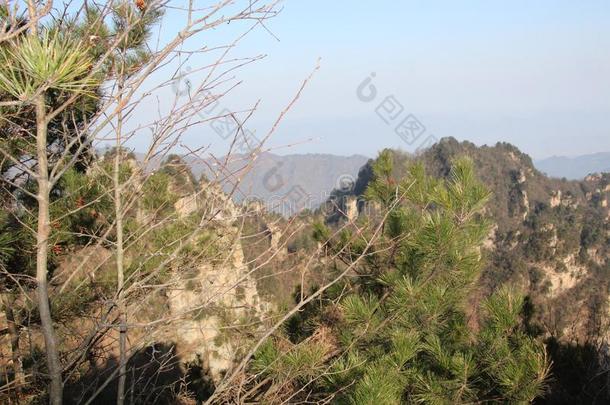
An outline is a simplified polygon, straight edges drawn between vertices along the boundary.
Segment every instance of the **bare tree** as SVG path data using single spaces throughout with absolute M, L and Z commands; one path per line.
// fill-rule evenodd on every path
M 36 308 L 44 338 L 49 385 L 49 401 L 54 404 L 63 403 L 63 387 L 100 346 L 112 341 L 118 330 L 118 367 L 83 400 L 91 402 L 113 380 L 117 380 L 117 404 L 126 402 L 129 359 L 139 350 L 138 341 L 147 342 L 147 332 L 158 333 L 157 327 L 170 328 L 178 319 L 192 316 L 228 292 L 237 288 L 257 267 L 209 297 L 207 301 L 174 315 L 140 324 L 136 322 L 142 298 L 181 282 L 176 277 L 160 281 L 159 275 L 178 260 L 222 213 L 224 207 L 239 188 L 239 180 L 252 166 L 264 144 L 300 95 L 307 79 L 264 137 L 255 141 L 246 139 L 248 156 L 236 173 L 227 166 L 231 156 L 245 137 L 244 124 L 256 109 L 256 105 L 237 111 L 227 109 L 209 114 L 202 113 L 238 87 L 239 83 L 231 75 L 241 67 L 262 57 L 232 58 L 231 52 L 245 36 L 277 14 L 277 4 L 258 1 L 239 2 L 225 1 L 197 8 L 192 1 L 185 8 L 161 1 L 112 1 L 100 6 L 85 4 L 78 10 L 70 6 L 56 10 L 50 1 L 43 5 L 30 0 L 26 14 L 8 6 L 3 8 L 3 33 L 0 39 L 1 69 L 0 102 L 3 137 L 12 142 L 0 145 L 3 161 L 8 162 L 3 183 L 5 192 L 17 202 L 25 196 L 37 202 L 32 208 L 13 203 L 13 210 L 35 215 L 36 219 L 22 225 L 34 233 L 36 257 L 35 276 Z M 142 197 L 155 178 L 150 172 L 159 162 L 179 148 L 183 134 L 220 119 L 233 123 L 228 153 L 223 157 L 205 157 L 206 149 L 187 150 L 185 155 L 204 164 L 214 161 L 218 164 L 214 179 L 194 191 L 192 198 L 207 201 L 216 187 L 234 182 L 219 206 L 207 206 L 194 227 L 166 245 L 146 252 L 139 265 L 130 264 L 153 230 L 177 221 L 178 213 L 172 212 L 155 221 L 143 220 L 126 232 L 126 218 L 141 214 Z M 112 297 L 100 292 L 100 309 L 84 334 L 67 338 L 54 314 L 53 303 L 65 296 L 79 295 L 87 279 L 81 276 L 87 267 L 100 268 L 111 262 L 116 268 L 116 285 Z M 89 172 L 98 170 L 99 191 L 90 201 L 80 201 L 67 212 L 54 213 L 56 194 L 73 169 L 81 164 L 96 142 L 107 144 L 108 138 L 115 138 L 112 169 L 89 167 Z M 113 253 L 98 263 L 92 252 L 67 273 L 52 271 L 48 258 L 60 255 L 61 245 L 53 245 L 57 232 L 87 239 L 86 247 L 103 246 Z M 159 114 L 149 122 L 134 122 L 138 109 L 168 91 L 176 82 L 186 80 L 182 69 L 196 59 L 201 65 L 188 73 L 199 84 L 189 87 L 186 95 L 176 93 L 173 101 L 159 106 Z M 114 205 L 107 218 L 97 217 L 97 222 L 106 222 L 95 231 L 54 231 L 63 219 L 85 212 L 107 198 Z M 195 46 L 197 36 L 231 23 L 246 23 L 233 39 L 219 46 Z M 174 34 L 153 46 L 151 27 L 157 23 L 162 9 L 179 14 L 183 27 L 170 27 Z M 148 145 L 136 168 L 123 172 L 131 163 L 126 151 L 133 142 Z M 203 258 L 201 252 L 189 258 L 187 262 L 194 266 Z M 20 274 L 17 281 L 27 291 L 27 275 Z M 129 343 L 127 332 L 136 329 Z M 161 72 L 170 76 L 159 82 Z

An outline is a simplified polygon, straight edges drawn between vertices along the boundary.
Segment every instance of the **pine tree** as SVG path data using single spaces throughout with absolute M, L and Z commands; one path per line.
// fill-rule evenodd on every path
M 104 81 L 115 79 L 118 73 L 134 73 L 146 62 L 149 55 L 144 48 L 151 26 L 160 20 L 161 12 L 158 7 L 136 7 L 126 1 L 118 4 L 111 12 L 113 24 L 109 25 L 100 8 L 85 6 L 71 17 L 68 13 L 50 21 L 36 18 L 37 9 L 32 1 L 28 17 L 10 18 L 8 9 L 4 5 L 0 11 L 1 32 L 10 32 L 17 25 L 27 28 L 0 41 L 0 151 L 2 156 L 0 167 L 1 200 L 5 209 L 12 211 L 11 222 L 19 225 L 24 219 L 15 208 L 21 203 L 29 203 L 36 217 L 30 229 L 36 229 L 35 252 L 37 308 L 44 336 L 49 380 L 49 401 L 54 404 L 62 403 L 63 384 L 60 345 L 56 336 L 49 290 L 49 276 L 53 270 L 52 257 L 60 252 L 61 246 L 53 241 L 65 234 L 53 215 L 59 204 L 52 204 L 59 197 L 60 201 L 72 191 L 68 185 L 79 177 L 73 171 L 83 172 L 94 155 L 88 128 L 99 112 Z M 11 279 L 2 277 L 1 284 L 14 284 Z M 30 269 L 18 268 L 23 273 Z
M 337 237 L 327 239 L 332 232 L 323 226 L 318 227 L 317 235 L 323 237 L 332 255 L 339 257 L 343 267 L 353 265 L 353 270 L 346 279 L 325 294 L 324 299 L 303 312 L 308 317 L 289 324 L 312 332 L 291 341 L 277 336 L 264 344 L 256 357 L 251 369 L 268 384 L 250 394 L 269 401 L 321 398 L 332 399 L 335 403 L 378 404 L 416 403 L 449 404 L 484 402 L 528 403 L 543 394 L 549 366 L 543 347 L 524 332 L 521 323 L 522 297 L 506 287 L 478 304 L 473 304 L 472 293 L 482 265 L 481 245 L 491 226 L 482 213 L 490 194 L 476 178 L 471 161 L 464 159 L 454 162 L 449 181 L 440 181 L 426 175 L 422 165 L 414 165 L 404 179 L 394 179 L 391 153 L 383 152 L 374 166 L 374 179 L 366 191 L 368 202 L 382 207 L 379 219 L 370 218 L 356 231 L 343 230 Z M 375 239 L 374 229 L 382 229 L 382 234 Z

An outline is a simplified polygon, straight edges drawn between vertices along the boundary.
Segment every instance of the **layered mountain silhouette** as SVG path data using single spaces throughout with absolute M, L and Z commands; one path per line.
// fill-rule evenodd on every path
M 545 173 L 550 177 L 563 178 L 574 180 L 582 179 L 588 175 L 593 173 L 610 172 L 610 152 L 602 152 L 598 153 L 573 157 L 557 156 L 535 161 L 536 168 Z
M 237 154 L 227 157 L 200 159 L 189 156 L 181 156 L 182 160 L 189 165 L 195 177 L 205 176 L 205 178 L 219 182 L 226 193 L 231 195 L 234 201 L 239 203 L 249 200 L 263 201 L 269 211 L 289 216 L 305 209 L 314 209 L 327 200 L 333 190 L 356 180 L 359 169 L 370 159 L 362 155 L 342 156 L 327 154 L 277 155 L 270 153 L 262 153 L 254 159 L 248 155 Z M 150 172 L 158 169 L 162 159 L 152 159 L 144 170 Z M 136 158 L 141 161 L 144 155 L 136 153 Z
M 235 155 L 213 159 L 198 159 L 188 156 L 182 157 L 189 166 L 196 177 L 202 176 L 220 181 L 225 192 L 230 193 L 235 202 L 242 202 L 246 200 L 258 200 L 264 202 L 269 210 L 289 216 L 305 209 L 315 209 L 329 197 L 332 190 L 346 187 L 357 180 L 359 170 L 366 164 L 369 158 L 363 155 L 341 156 L 329 154 L 304 154 L 278 155 L 270 153 L 262 153 L 253 161 L 249 155 Z M 574 180 L 583 180 L 588 174 L 610 172 L 610 151 L 576 157 L 553 157 L 533 162 L 527 155 L 525 159 L 529 170 L 535 170 L 551 178 Z M 153 159 L 148 166 L 148 170 L 154 170 L 160 165 L 160 159 Z M 492 150 L 493 148 L 482 146 L 481 151 Z M 141 161 L 142 155 L 135 153 Z M 491 153 L 482 153 L 490 157 Z

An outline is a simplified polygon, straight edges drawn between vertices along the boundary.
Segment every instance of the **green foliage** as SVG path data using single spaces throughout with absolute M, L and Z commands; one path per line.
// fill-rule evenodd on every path
M 213 235 L 209 231 L 203 230 L 196 232 L 198 225 L 196 221 L 187 218 L 183 220 L 165 220 L 160 224 L 158 224 L 134 245 L 129 249 L 128 253 L 131 259 L 130 264 L 126 272 L 128 276 L 136 272 L 141 275 L 152 275 L 152 281 L 159 282 L 166 281 L 172 270 L 184 272 L 189 271 L 195 262 L 203 260 L 212 263 L 220 248 L 215 243 Z M 172 257 L 171 261 L 167 262 L 168 257 Z M 136 231 L 132 235 L 139 235 Z M 131 227 L 137 227 L 136 223 Z
M 306 383 L 309 380 L 318 376 L 320 371 L 324 368 L 324 363 L 328 353 L 328 348 L 314 341 L 306 341 L 300 344 L 294 346 L 288 350 L 283 350 L 278 347 L 278 343 L 268 340 L 261 347 L 257 353 L 252 363 L 252 370 L 263 375 L 271 378 L 276 381 L 282 381 L 296 379 Z
M 146 42 L 150 35 L 152 25 L 156 24 L 162 16 L 163 12 L 158 6 L 152 7 L 148 7 L 143 10 L 137 8 L 133 1 L 122 1 L 114 5 L 113 21 L 115 30 L 117 34 L 126 33 L 124 40 L 120 43 L 120 48 L 124 49 L 137 50 L 141 49 L 146 46 Z
M 12 233 L 12 230 L 9 225 L 8 216 L 7 212 L 0 212 L 0 269 L 4 269 L 6 264 L 10 259 L 16 251 L 16 243 L 17 236 Z
M 158 23 L 163 15 L 163 10 L 156 2 L 151 2 L 152 6 L 144 9 L 138 9 L 133 1 L 122 0 L 113 5 L 113 20 L 114 36 L 120 38 L 114 63 L 117 74 L 127 75 L 135 73 L 144 64 L 149 60 L 150 53 L 147 47 L 147 41 L 150 36 L 152 30 L 152 26 Z
M 145 182 L 143 188 L 142 207 L 147 210 L 161 214 L 166 213 L 172 210 L 176 201 L 178 200 L 178 195 L 171 192 L 170 186 L 171 182 L 171 178 L 169 174 L 159 171 L 148 177 Z
M 83 45 L 73 38 L 53 31 L 45 30 L 40 36 L 25 35 L 21 36 L 0 47 L 0 90 L 11 95 L 15 98 L 24 101 L 33 96 L 39 89 L 48 90 L 57 90 L 70 94 L 95 95 L 94 90 L 99 83 L 99 79 L 95 74 L 91 74 L 93 60 Z
M 319 242 L 324 243 L 328 241 L 330 237 L 330 231 L 323 223 L 317 222 L 313 224 L 313 230 L 312 234 L 314 239 L 315 240 Z
M 194 193 L 196 188 L 196 180 L 190 169 L 189 165 L 178 155 L 173 154 L 168 156 L 161 166 L 159 172 L 166 174 L 172 179 L 172 187 L 174 192 L 182 195 Z
M 100 236 L 107 230 L 114 216 L 113 204 L 107 188 L 104 183 L 106 179 L 101 176 L 89 176 L 70 168 L 62 177 L 58 186 L 56 194 L 53 198 L 50 211 L 52 218 L 57 218 L 53 224 L 51 239 L 53 244 L 74 245 L 83 245 Z
M 398 373 L 390 368 L 389 370 L 381 361 L 380 364 L 372 364 L 362 378 L 356 384 L 350 399 L 350 403 L 355 404 L 377 404 L 388 405 L 401 403 L 401 398 L 404 387 L 404 378 Z
M 312 234 L 311 229 L 307 229 L 291 237 L 287 244 L 287 249 L 289 253 L 295 253 L 301 251 L 311 252 L 316 246 L 316 240 Z
M 374 177 L 366 192 L 367 198 L 389 210 L 382 223 L 372 221 L 357 233 L 347 229 L 332 238 L 330 229 L 319 225 L 315 229 L 316 238 L 327 245 L 330 254 L 339 256 L 346 266 L 354 266 L 354 278 L 343 282 L 337 305 L 327 297 L 321 300 L 322 307 L 314 311 L 306 307 L 295 325 L 310 325 L 311 335 L 300 335 L 294 346 L 266 348 L 260 353 L 260 361 L 268 367 L 278 363 L 287 369 L 283 357 L 305 344 L 311 346 L 320 330 L 332 330 L 333 338 L 324 340 L 331 343 L 337 355 L 324 361 L 329 372 L 322 378 L 300 386 L 301 377 L 309 377 L 307 364 L 317 364 L 318 358 L 300 362 L 290 373 L 275 373 L 275 385 L 295 384 L 308 399 L 332 396 L 339 403 L 363 404 L 508 402 L 515 403 L 532 401 L 543 392 L 548 366 L 543 347 L 525 334 L 521 319 L 523 299 L 509 289 L 502 289 L 481 303 L 477 328 L 471 325 L 470 293 L 481 272 L 482 264 L 481 246 L 491 226 L 482 213 L 491 195 L 476 177 L 470 159 L 456 159 L 444 182 L 427 176 L 421 164 L 407 168 L 405 178 L 395 179 L 392 155 L 385 150 L 373 166 Z M 320 315 L 331 308 L 339 312 L 329 323 Z M 383 234 L 373 237 L 380 226 Z M 304 374 L 294 374 L 295 369 Z

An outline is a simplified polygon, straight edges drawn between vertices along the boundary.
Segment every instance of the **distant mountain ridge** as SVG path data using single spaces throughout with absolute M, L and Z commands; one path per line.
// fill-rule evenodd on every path
M 250 157 L 237 155 L 233 156 L 229 160 L 226 168 L 222 168 L 220 164 L 211 165 L 207 167 L 202 165 L 194 165 L 192 169 L 196 176 L 201 173 L 209 177 L 217 177 L 223 180 L 223 187 L 228 193 L 237 182 L 239 186 L 233 194 L 234 200 L 238 202 L 249 199 L 256 199 L 265 202 L 270 211 L 278 212 L 288 216 L 304 209 L 315 209 L 329 197 L 332 190 L 341 186 L 341 182 L 348 181 L 356 181 L 359 169 L 370 159 L 362 155 L 342 156 L 323 154 L 286 155 L 282 156 L 269 153 L 262 153 L 252 162 Z
M 219 180 L 225 192 L 231 193 L 236 202 L 252 199 L 264 201 L 270 210 L 289 216 L 306 208 L 315 209 L 327 199 L 333 189 L 341 188 L 341 183 L 357 180 L 359 170 L 366 164 L 369 158 L 362 155 L 341 156 L 330 154 L 302 154 L 278 155 L 266 152 L 259 155 L 252 164 L 250 157 L 245 155 L 232 155 L 224 168 L 225 158 L 201 160 L 185 156 L 183 158 L 196 177 L 203 175 L 211 179 Z M 532 162 L 534 167 L 551 178 L 565 178 L 571 180 L 581 180 L 591 173 L 610 172 L 610 151 L 575 157 L 553 157 Z M 148 170 L 155 170 L 160 164 L 160 159 L 149 163 Z M 142 160 L 140 154 L 136 153 L 137 159 Z
M 269 210 L 288 217 L 304 209 L 315 209 L 327 200 L 333 190 L 341 187 L 342 183 L 355 181 L 361 167 L 365 165 L 370 158 L 362 155 L 341 156 L 329 154 L 309 154 L 277 155 L 265 152 L 253 159 L 249 156 L 237 154 L 216 159 L 198 159 L 188 156 L 182 156 L 183 161 L 189 165 L 194 176 L 198 178 L 203 175 L 208 179 L 218 181 L 226 193 L 230 194 L 235 202 L 242 202 L 246 200 L 261 200 Z M 146 166 L 145 171 L 153 171 L 159 167 L 162 159 L 154 159 Z M 135 153 L 136 158 L 141 161 L 143 158 L 142 154 Z
M 588 175 L 594 173 L 603 173 L 610 172 L 610 152 L 601 152 L 599 153 L 591 154 L 573 157 L 559 156 L 555 156 L 540 160 L 534 162 L 537 169 L 551 177 L 560 178 L 564 178 L 572 180 L 578 180 L 582 179 Z

